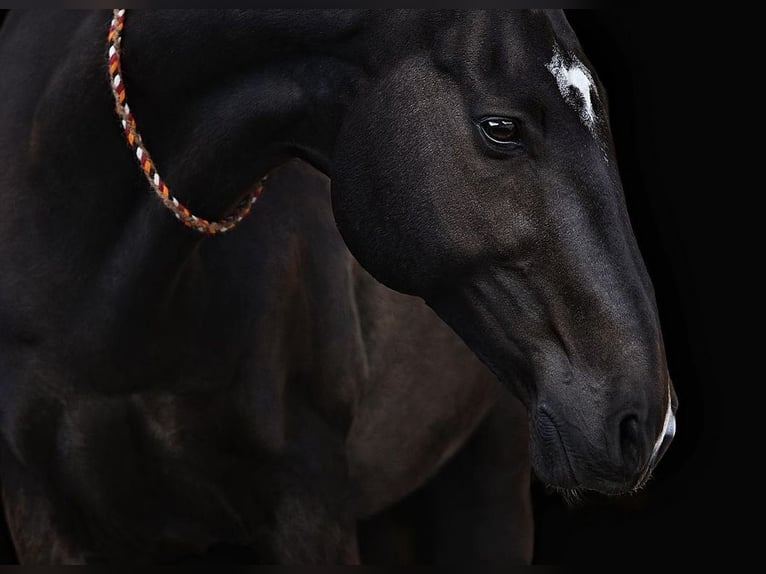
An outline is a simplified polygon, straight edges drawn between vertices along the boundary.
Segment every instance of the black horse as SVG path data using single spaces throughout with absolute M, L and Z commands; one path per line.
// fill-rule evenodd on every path
M 672 437 L 676 402 L 668 374 L 653 290 L 631 231 L 612 148 L 605 94 L 561 11 L 266 11 L 129 11 L 122 43 L 124 78 L 137 122 L 163 176 L 184 203 L 207 218 L 223 217 L 264 174 L 272 173 L 251 216 L 229 234 L 208 238 L 178 224 L 148 189 L 116 119 L 107 70 L 108 11 L 10 13 L 0 30 L 0 364 L 0 480 L 5 516 L 16 554 L 22 563 L 167 562 L 213 557 L 275 563 L 358 562 L 357 520 L 374 515 L 418 488 L 437 482 L 443 515 L 434 530 L 441 560 L 531 561 L 530 465 L 542 480 L 559 488 L 619 493 L 641 487 Z

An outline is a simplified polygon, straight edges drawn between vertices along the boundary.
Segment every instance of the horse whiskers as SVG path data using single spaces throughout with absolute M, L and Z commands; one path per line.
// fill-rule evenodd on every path
M 572 508 L 580 506 L 584 499 L 584 490 L 577 488 L 568 488 L 549 485 L 548 488 L 562 497 L 568 507 Z
M 561 493 L 562 497 L 566 503 L 570 507 L 575 507 L 580 506 L 584 499 L 584 492 L 579 489 L 564 489 Z
M 586 501 L 586 497 L 590 491 L 588 489 L 580 488 L 562 487 L 551 485 L 546 485 L 546 489 L 550 492 L 558 494 L 564 501 L 569 508 L 576 508 L 582 506 Z M 619 493 L 602 493 L 602 495 L 610 498 L 624 496 L 632 496 L 637 495 L 646 488 L 648 484 L 652 479 L 654 475 L 650 474 L 643 479 L 627 492 Z
M 652 480 L 654 476 L 653 473 L 649 473 L 645 476 L 631 489 L 630 494 L 636 494 L 647 487 L 648 483 Z

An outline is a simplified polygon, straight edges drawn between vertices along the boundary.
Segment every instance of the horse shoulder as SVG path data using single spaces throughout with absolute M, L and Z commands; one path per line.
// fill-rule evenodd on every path
M 397 293 L 379 283 L 358 267 L 357 298 L 367 351 L 369 375 L 362 389 L 347 442 L 349 471 L 354 485 L 356 509 L 360 516 L 368 516 L 399 500 L 426 482 L 465 442 L 497 399 L 499 388 L 493 376 L 454 333 L 420 299 Z

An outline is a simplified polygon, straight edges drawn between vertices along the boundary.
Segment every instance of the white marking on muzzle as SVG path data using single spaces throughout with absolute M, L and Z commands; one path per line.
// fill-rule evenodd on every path
M 662 429 L 655 443 L 650 460 L 650 465 L 654 463 L 664 440 L 667 437 L 674 437 L 676 424 L 675 417 L 672 411 L 672 401 L 671 388 L 669 383 L 668 388 L 668 403 Z

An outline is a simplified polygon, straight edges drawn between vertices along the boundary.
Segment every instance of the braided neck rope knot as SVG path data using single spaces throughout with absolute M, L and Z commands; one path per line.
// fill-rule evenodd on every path
M 227 232 L 236 226 L 250 213 L 252 206 L 262 194 L 263 185 L 267 178 L 263 177 L 256 185 L 235 207 L 231 214 L 218 221 L 210 221 L 194 215 L 170 193 L 169 188 L 160 176 L 137 128 L 135 119 L 128 106 L 121 64 L 121 43 L 126 9 L 114 9 L 108 36 L 108 59 L 110 83 L 115 102 L 115 111 L 120 120 L 125 138 L 129 146 L 134 152 L 140 166 L 151 188 L 165 206 L 186 226 L 203 234 L 212 235 Z

